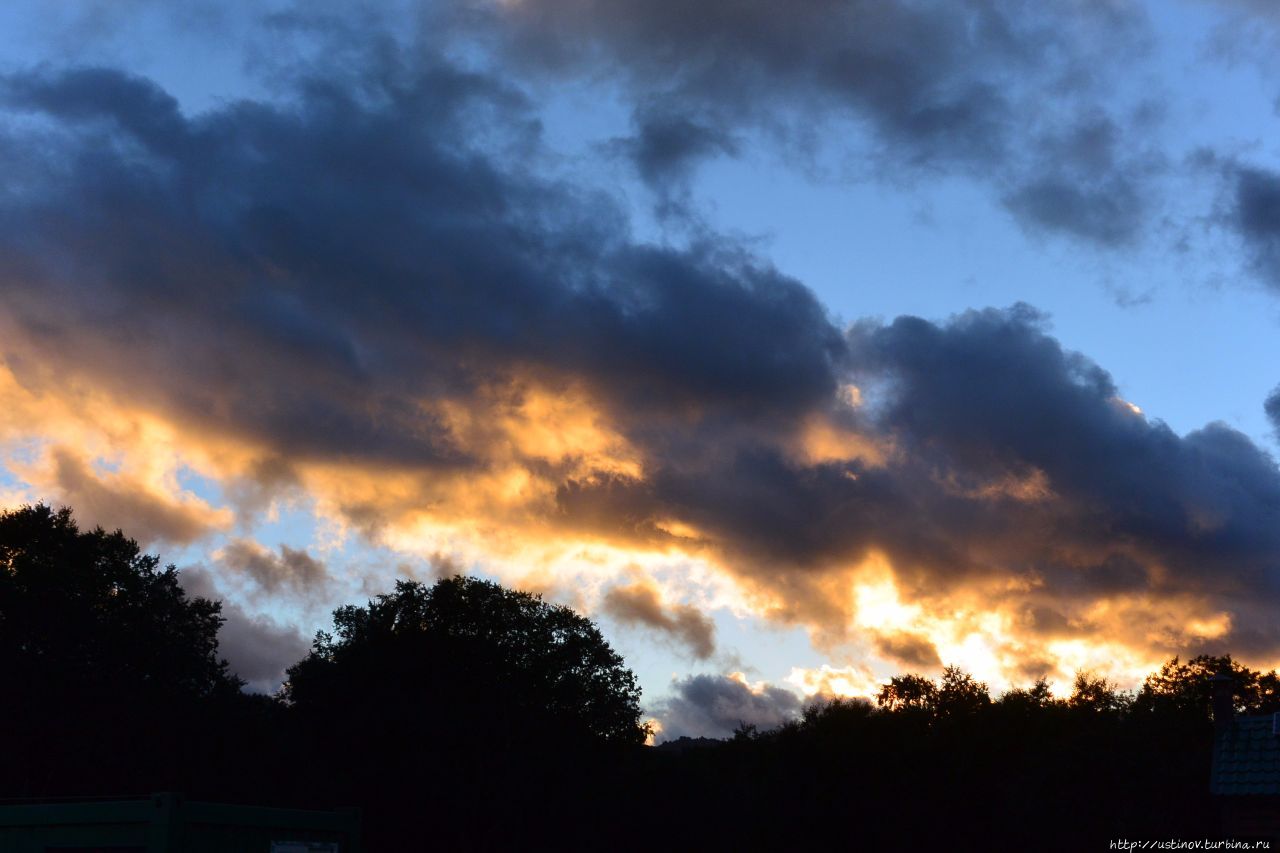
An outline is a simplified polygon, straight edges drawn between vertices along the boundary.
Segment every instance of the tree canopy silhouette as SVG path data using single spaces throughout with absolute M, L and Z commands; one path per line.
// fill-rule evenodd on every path
M 1232 687 L 1235 708 L 1238 713 L 1257 714 L 1280 711 L 1280 678 L 1274 670 L 1264 673 L 1249 668 L 1227 656 L 1201 655 L 1186 661 L 1175 657 L 1163 665 L 1159 671 L 1148 676 L 1135 699 L 1135 710 L 1147 713 L 1187 713 L 1205 720 L 1210 717 L 1211 691 L 1210 676 L 1227 673 L 1233 678 Z
M 566 737 L 583 736 L 603 742 L 642 744 L 647 732 L 640 722 L 640 691 L 634 675 L 604 639 L 595 624 L 566 607 L 545 603 L 539 597 L 472 577 L 456 576 L 429 587 L 416 582 L 398 581 L 393 594 L 378 596 L 364 607 L 346 606 L 334 611 L 334 633 L 319 633 L 309 656 L 289 669 L 284 698 L 300 710 L 343 707 L 353 695 L 363 704 L 394 694 L 396 707 L 409 708 L 420 721 L 435 717 L 439 723 L 468 730 L 482 720 L 493 737 L 515 719 L 527 735 L 531 726 L 545 726 Z
M 138 543 L 118 531 L 109 533 L 100 528 L 82 533 L 69 510 L 36 505 L 0 514 L 0 676 L 6 684 L 22 686 L 28 695 L 102 689 L 113 693 L 202 697 L 239 684 L 217 655 L 217 632 L 222 622 L 219 603 L 186 597 L 173 566 L 160 569 L 158 557 L 141 553 Z
M 611 782 L 648 734 L 641 724 L 637 681 L 592 622 L 567 608 L 475 578 L 458 576 L 429 585 L 405 581 L 364 605 L 336 609 L 332 633 L 319 633 L 309 655 L 290 669 L 282 697 L 289 707 L 292 737 L 301 742 L 296 766 L 312 768 L 298 777 L 317 786 L 307 798 L 359 804 L 366 811 L 369 849 L 415 849 L 421 828 L 403 816 L 420 814 L 426 802 L 441 818 L 432 828 L 441 849 L 511 849 L 514 839 L 527 846 L 581 847 L 567 840 L 566 832 L 586 833 L 612 809 Z M 532 840 L 540 827 L 556 827 L 539 845 Z
M 938 689 L 931 679 L 923 676 L 910 673 L 892 677 L 890 681 L 882 687 L 877 696 L 877 701 L 880 707 L 893 711 L 921 713 L 932 715 L 936 710 L 938 702 Z
M 6 698 L 0 704 L 0 725 L 20 736 L 11 738 L 0 766 L 0 790 L 9 795 L 140 790 L 189 783 L 198 762 L 191 751 L 199 746 L 190 735 L 205 709 L 238 701 L 240 684 L 216 653 L 221 604 L 184 595 L 174 567 L 159 568 L 159 558 L 142 553 L 137 543 L 120 532 L 80 531 L 70 510 L 38 505 L 0 513 L 0 686 Z
M 1067 706 L 1076 711 L 1103 714 L 1122 714 L 1129 709 L 1132 701 L 1129 695 L 1119 690 L 1116 684 L 1103 676 L 1087 671 L 1079 671 L 1075 676 L 1072 693 L 1067 700 Z

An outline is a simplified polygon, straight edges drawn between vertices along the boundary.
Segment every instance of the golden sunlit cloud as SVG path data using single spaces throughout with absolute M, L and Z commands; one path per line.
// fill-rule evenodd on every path
M 233 512 L 227 507 L 214 507 L 182 486 L 179 473 L 201 454 L 188 454 L 186 441 L 164 421 L 145 413 L 121 409 L 104 396 L 71 390 L 65 397 L 49 393 L 37 394 L 25 389 L 7 367 L 0 364 L 0 403 L 9 415 L 0 424 L 0 452 L 7 469 L 22 480 L 26 487 L 11 493 L 10 504 L 32 498 L 59 501 L 74 506 L 83 522 L 127 530 L 139 539 L 184 544 L 230 526 Z
M 617 429 L 610 425 L 602 410 L 592 403 L 584 388 L 571 383 L 552 389 L 529 381 L 489 387 L 465 401 L 449 400 L 423 403 L 427 411 L 437 413 L 448 429 L 449 436 L 459 448 L 497 463 L 546 463 L 574 476 L 604 473 L 633 478 L 642 477 L 640 454 Z
M 793 668 L 785 680 L 807 697 L 861 698 L 874 699 L 881 687 L 888 680 L 875 677 L 869 668 L 861 666 L 834 667 L 824 664 L 817 668 Z
M 810 466 L 831 463 L 859 462 L 869 467 L 884 467 L 887 459 L 893 452 L 892 447 L 856 431 L 842 427 L 821 415 L 815 415 L 806 421 L 799 434 L 793 456 L 803 464 Z
M 1129 401 L 1123 399 L 1119 397 L 1114 397 L 1113 401 L 1117 406 L 1125 412 L 1140 417 L 1144 417 L 1144 412 L 1139 406 Z

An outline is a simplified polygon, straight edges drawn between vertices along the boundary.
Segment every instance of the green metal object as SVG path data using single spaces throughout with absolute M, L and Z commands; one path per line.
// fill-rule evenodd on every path
M 181 794 L 159 793 L 146 798 L 94 801 L 0 804 L 0 853 L 107 853 L 325 853 L 361 853 L 358 810 L 320 811 L 235 805 L 184 800 Z

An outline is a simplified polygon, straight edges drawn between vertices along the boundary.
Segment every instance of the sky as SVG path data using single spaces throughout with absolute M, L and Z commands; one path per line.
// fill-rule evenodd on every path
M 1061 692 L 1084 669 L 1131 688 L 1169 657 L 1228 652 L 1256 668 L 1280 664 L 1280 447 L 1280 149 L 1280 13 L 1263 0 L 946 0 L 701 0 L 401 0 L 386 2 L 13 2 L 0 13 L 0 507 L 40 501 L 73 507 L 82 524 L 120 528 L 179 569 L 187 592 L 223 600 L 222 652 L 253 690 L 273 691 L 337 606 L 462 571 L 497 580 L 589 614 L 636 672 L 661 737 L 726 735 L 741 723 L 776 726 L 816 696 L 872 696 L 888 676 L 961 666 L 999 691 L 1045 677 Z

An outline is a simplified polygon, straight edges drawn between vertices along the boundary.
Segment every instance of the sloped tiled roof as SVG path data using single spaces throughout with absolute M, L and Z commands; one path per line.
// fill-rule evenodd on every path
M 1216 734 L 1214 743 L 1211 784 L 1211 793 L 1221 795 L 1280 795 L 1280 735 L 1275 734 L 1273 715 L 1234 718 L 1227 729 Z

